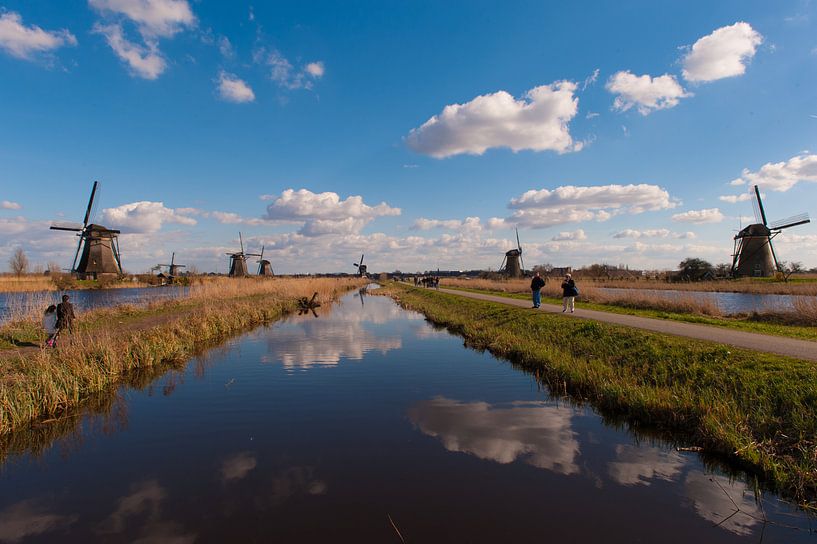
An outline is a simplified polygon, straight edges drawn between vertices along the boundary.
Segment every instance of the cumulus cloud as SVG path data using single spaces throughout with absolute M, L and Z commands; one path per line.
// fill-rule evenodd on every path
M 233 74 L 228 73 L 222 70 L 219 74 L 218 83 L 218 88 L 219 96 L 224 100 L 236 103 L 243 103 L 255 101 L 255 96 L 251 87 L 245 82 Z
M 567 231 L 561 232 L 557 235 L 551 238 L 551 240 L 556 241 L 581 240 L 586 240 L 587 237 L 583 229 L 578 229 L 574 231 Z
M 18 210 L 22 208 L 22 207 L 19 203 L 12 201 L 7 200 L 4 200 L 0 201 L 0 209 L 14 210 Z
M 197 223 L 195 219 L 177 210 L 165 207 L 162 202 L 139 201 L 112 208 L 104 209 L 102 215 L 104 223 L 107 227 L 120 229 L 124 232 L 135 233 L 153 233 L 159 231 L 164 223 L 171 223 L 187 225 L 193 225 Z
M 751 193 L 747 192 L 739 195 L 722 195 L 718 197 L 720 201 L 735 204 L 733 203 L 744 202 L 750 200 L 754 198 L 754 194 L 752 191 Z M 766 197 L 763 194 L 762 197 Z
M 742 75 L 746 71 L 746 66 L 751 60 L 755 54 L 758 46 L 763 42 L 763 37 L 746 22 L 738 22 L 730 26 L 724 26 L 701 38 L 693 44 L 688 53 L 683 59 L 683 77 L 689 82 L 707 82 L 729 77 Z
M 272 221 L 303 223 L 299 233 L 308 236 L 319 236 L 327 234 L 348 234 L 357 233 L 370 222 L 379 216 L 398 216 L 402 211 L 398 208 L 394 208 L 383 202 L 375 206 L 366 205 L 361 196 L 350 196 L 343 200 L 335 192 L 314 193 L 305 189 L 296 190 L 287 189 L 268 206 L 265 219 Z
M 103 13 L 123 16 L 134 22 L 142 35 L 147 38 L 156 37 L 172 37 L 186 27 L 193 27 L 196 23 L 196 19 L 187 0 L 89 0 L 89 6 Z
M 662 238 L 691 239 L 697 238 L 696 237 L 695 233 L 689 231 L 685 232 L 674 232 L 667 229 L 648 229 L 644 230 L 630 229 L 625 229 L 614 234 L 613 233 L 613 238 L 619 239 L 626 238 L 640 239 L 641 238 Z
M 729 184 L 734 185 L 753 184 L 769 190 L 782 192 L 787 191 L 793 187 L 799 182 L 817 182 L 817 155 L 803 153 L 792 158 L 787 161 L 776 163 L 766 163 L 756 173 L 744 168 L 741 178 L 734 180 Z
M 167 65 L 165 60 L 160 53 L 155 42 L 149 40 L 144 46 L 130 41 L 125 37 L 122 27 L 118 24 L 104 25 L 97 23 L 93 28 L 94 32 L 104 36 L 108 44 L 117 56 L 129 66 L 132 74 L 145 79 L 154 80 L 160 76 L 165 70 Z
M 667 191 L 656 185 L 642 184 L 621 185 L 614 184 L 601 186 L 563 186 L 553 189 L 529 190 L 519 197 L 511 200 L 508 207 L 515 211 L 503 221 L 493 219 L 489 222 L 492 226 L 513 225 L 521 227 L 542 228 L 565 223 L 595 220 L 604 221 L 622 213 L 633 214 L 672 208 L 676 206 Z
M 275 49 L 269 50 L 260 47 L 254 53 L 253 57 L 255 62 L 259 64 L 264 64 L 270 67 L 269 78 L 283 88 L 290 90 L 304 89 L 311 90 L 314 86 L 315 81 L 321 79 L 325 72 L 325 64 L 321 61 L 311 62 L 300 68 L 296 68 L 282 53 Z
M 77 41 L 75 36 L 65 29 L 54 31 L 47 31 L 35 25 L 25 26 L 20 15 L 14 12 L 0 13 L 0 48 L 15 57 L 22 59 L 31 59 L 40 54 L 45 54 L 64 46 L 77 46 Z
M 464 220 L 459 220 L 455 219 L 447 220 L 429 219 L 420 217 L 416 220 L 410 228 L 412 230 L 416 230 L 425 231 L 439 228 L 441 229 L 477 232 L 482 230 L 482 225 L 479 217 L 468 217 Z
M 440 158 L 463 154 L 481 155 L 489 148 L 507 147 L 516 152 L 522 150 L 567 152 L 580 150 L 582 144 L 573 142 L 568 125 L 578 111 L 578 99 L 574 94 L 578 85 L 569 81 L 560 81 L 552 84 L 536 87 L 527 92 L 523 98 L 518 100 L 505 91 L 479 96 L 464 104 L 454 104 L 446 106 L 441 113 L 432 117 L 421 126 L 411 130 L 406 139 L 407 145 L 416 152 Z
M 718 208 L 709 208 L 711 209 L 692 210 L 685 212 L 672 215 L 672 221 L 697 224 L 718 223 L 723 221 L 725 217 Z
M 621 71 L 611 76 L 606 85 L 607 90 L 616 95 L 612 108 L 619 111 L 626 111 L 636 106 L 639 113 L 645 116 L 656 110 L 672 108 L 678 104 L 681 98 L 688 97 L 692 94 L 685 91 L 673 75 L 665 74 L 654 78 L 647 74 L 638 76 L 628 71 Z

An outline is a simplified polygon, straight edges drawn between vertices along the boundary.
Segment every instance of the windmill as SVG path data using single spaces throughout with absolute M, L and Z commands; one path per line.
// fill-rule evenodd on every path
M 262 244 L 261 254 L 260 252 L 258 263 L 259 265 L 257 274 L 260 276 L 265 276 L 269 277 L 274 276 L 270 261 L 263 259 L 264 251 L 264 247 Z
M 87 223 L 91 217 L 96 195 L 99 187 L 99 182 L 95 180 L 82 224 L 74 223 L 54 223 L 49 229 L 54 230 L 76 232 L 79 239 L 71 269 L 71 274 L 76 274 L 79 279 L 97 279 L 104 276 L 114 276 L 122 274 L 122 270 L 118 242 L 119 230 L 109 229 L 100 225 Z
M 768 224 L 759 189 L 755 184 L 753 205 L 757 222 L 749 225 L 738 232 L 734 239 L 734 245 L 733 260 L 731 272 L 734 277 L 747 276 L 754 276 L 761 277 L 774 275 L 779 267 L 772 243 L 772 239 L 784 229 L 810 222 L 808 214 L 803 213 Z
M 251 256 L 261 256 L 257 254 L 244 253 L 243 238 L 239 231 L 240 246 L 241 248 L 240 252 L 232 253 L 226 253 L 230 258 L 230 264 L 229 277 L 244 277 L 249 275 L 247 267 L 246 257 Z
M 359 263 L 353 263 L 353 264 L 358 270 L 358 275 L 361 277 L 366 277 L 367 275 L 367 265 L 364 265 L 363 262 L 364 255 L 362 253 Z
M 167 275 L 171 280 L 176 277 L 181 273 L 180 269 L 186 267 L 186 265 L 181 265 L 175 264 L 175 252 L 172 252 L 171 264 L 160 264 L 156 266 L 156 268 L 167 267 L 168 269 L 168 273 Z
M 518 229 L 516 229 L 516 233 L 517 247 L 506 252 L 499 270 L 504 275 L 514 278 L 523 276 L 524 272 L 524 263 L 522 257 L 522 248 L 519 240 Z

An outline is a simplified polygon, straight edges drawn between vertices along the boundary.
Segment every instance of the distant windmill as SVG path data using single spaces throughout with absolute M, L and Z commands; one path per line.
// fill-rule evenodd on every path
M 179 275 L 181 271 L 180 269 L 186 267 L 186 265 L 181 265 L 175 264 L 175 252 L 172 252 L 171 264 L 160 264 L 156 266 L 160 269 L 162 267 L 168 267 L 168 272 L 167 276 L 172 279 L 171 280 Z
M 262 244 L 261 254 L 260 252 L 258 263 L 259 265 L 257 274 L 260 276 L 267 276 L 269 277 L 274 276 L 270 261 L 263 259 L 264 251 L 264 247 Z
M 758 186 L 755 184 L 753 205 L 757 222 L 742 229 L 734 238 L 734 248 L 732 268 L 732 275 L 736 277 L 745 276 L 772 276 L 778 270 L 779 266 L 771 240 L 784 229 L 810 222 L 808 214 L 803 213 L 768 224 Z
M 240 246 L 241 248 L 240 252 L 225 254 L 230 257 L 230 264 L 229 277 L 244 277 L 249 276 L 247 266 L 246 257 L 251 256 L 260 256 L 260 254 L 244 253 L 243 239 L 242 235 L 239 231 Z
M 362 253 L 359 263 L 353 263 L 354 266 L 357 267 L 358 271 L 358 275 L 361 277 L 366 277 L 367 275 L 367 265 L 364 265 L 363 262 L 364 255 Z
M 76 232 L 79 240 L 70 272 L 76 274 L 79 279 L 97 279 L 104 276 L 112 276 L 122 274 L 122 270 L 118 242 L 119 230 L 109 229 L 103 226 L 88 223 L 91 217 L 99 182 L 95 180 L 82 225 L 75 223 L 54 223 L 49 229 Z
M 512 278 L 522 277 L 524 273 L 524 265 L 522 257 L 522 248 L 519 240 L 518 229 L 516 229 L 516 234 L 517 248 L 509 250 L 506 252 L 499 270 L 502 274 Z

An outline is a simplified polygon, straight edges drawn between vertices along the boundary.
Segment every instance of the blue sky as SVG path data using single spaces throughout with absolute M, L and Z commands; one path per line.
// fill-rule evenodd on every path
M 94 220 L 123 231 L 120 242 L 125 269 L 139 273 L 176 252 L 180 260 L 204 270 L 225 271 L 240 229 L 252 250 L 264 245 L 277 273 L 352 271 L 351 262 L 364 251 L 372 270 L 498 267 L 518 226 L 527 264 L 581 265 L 597 262 L 664 269 L 691 255 L 716 263 L 730 260 L 734 231 L 752 217 L 751 202 L 742 199 L 753 184 L 760 184 L 771 219 L 817 209 L 817 8 L 813 2 L 575 2 L 568 6 L 542 2 L 294 2 L 290 4 L 170 0 L 68 0 L 61 2 L 0 0 L 0 256 L 5 262 L 16 247 L 24 247 L 33 262 L 70 264 L 74 243 L 70 234 L 48 231 L 51 220 L 81 220 L 93 180 L 104 186 Z M 817 267 L 817 226 L 811 224 L 787 230 L 775 240 L 780 257 Z

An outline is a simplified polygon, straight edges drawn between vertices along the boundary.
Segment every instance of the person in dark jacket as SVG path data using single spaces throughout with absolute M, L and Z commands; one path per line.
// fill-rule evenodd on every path
M 579 294 L 574 281 L 572 278 L 571 274 L 567 274 L 561 286 L 563 293 L 563 312 L 565 312 L 569 309 L 570 313 L 574 313 L 574 299 Z
M 536 272 L 531 282 L 531 286 L 532 296 L 533 308 L 539 308 L 541 303 L 541 297 L 540 292 L 541 288 L 545 286 L 545 282 L 543 278 L 540 277 L 540 273 Z
M 57 305 L 57 320 L 56 327 L 59 332 L 61 332 L 67 329 L 69 332 L 73 330 L 73 322 L 75 318 L 74 310 L 68 295 L 63 295 L 61 303 Z

